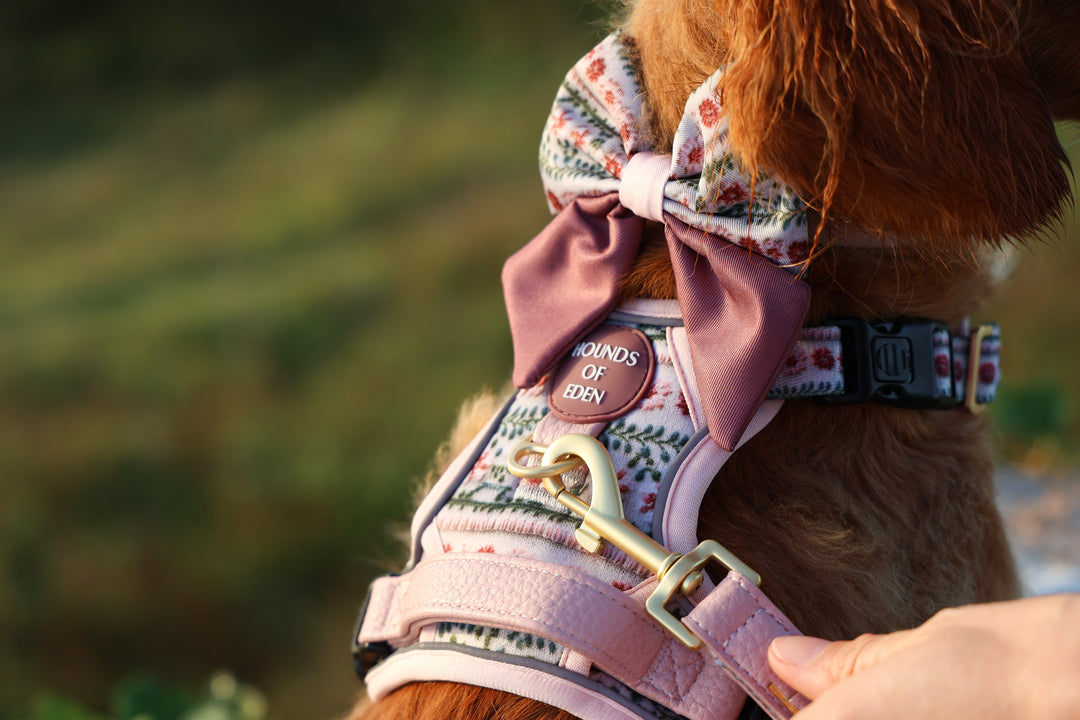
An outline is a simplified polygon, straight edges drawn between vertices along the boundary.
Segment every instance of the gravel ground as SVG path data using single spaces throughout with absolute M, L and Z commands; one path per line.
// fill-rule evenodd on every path
M 1027 594 L 1038 595 L 1060 592 L 1080 592 L 1080 472 L 1041 477 L 1025 474 L 1015 469 L 1002 469 L 997 476 L 998 503 L 1005 520 Z

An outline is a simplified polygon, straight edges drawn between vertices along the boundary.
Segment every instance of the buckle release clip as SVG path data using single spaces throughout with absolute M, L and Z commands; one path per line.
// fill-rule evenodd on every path
M 923 319 L 902 319 L 872 323 L 859 318 L 839 318 L 829 322 L 841 329 L 845 391 L 842 395 L 818 398 L 824 405 L 843 405 L 869 401 L 899 407 L 925 409 L 950 409 L 960 404 L 952 374 L 953 365 L 950 330 L 944 323 Z M 950 391 L 947 395 L 939 385 L 934 358 L 935 349 L 934 334 L 941 332 L 948 333 L 948 386 Z

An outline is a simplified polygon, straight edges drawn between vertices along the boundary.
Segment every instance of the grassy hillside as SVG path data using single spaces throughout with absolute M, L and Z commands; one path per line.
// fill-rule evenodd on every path
M 195 688 L 222 667 L 266 691 L 274 718 L 329 716 L 346 705 L 356 687 L 346 650 L 352 618 L 370 575 L 395 563 L 385 521 L 404 518 L 407 497 L 465 394 L 506 378 L 511 360 L 497 274 L 505 256 L 541 227 L 547 216 L 534 166 L 535 146 L 556 83 L 599 30 L 586 24 L 557 42 L 514 48 L 513 34 L 496 28 L 453 67 L 430 75 L 392 68 L 362 81 L 311 88 L 305 71 L 289 70 L 178 89 L 90 97 L 72 108 L 88 127 L 45 102 L 8 121 L 0 162 L 0 644 L 0 718 L 22 717 L 32 698 L 48 688 L 100 709 L 120 677 L 146 672 Z M 1006 453 L 1030 463 L 1075 463 L 1080 429 L 1080 378 L 1077 374 L 1080 254 L 1075 235 L 1021 256 L 1018 271 L 992 315 L 1005 325 L 1008 391 L 997 410 Z
M 224 667 L 266 689 L 274 718 L 329 716 L 345 707 L 358 687 L 347 652 L 353 617 L 371 575 L 398 563 L 386 523 L 402 517 L 412 483 L 424 471 L 462 396 L 507 377 L 510 357 L 497 274 L 505 255 L 539 229 L 547 217 L 535 169 L 535 143 L 560 75 L 600 30 L 587 24 L 543 53 L 511 53 L 508 40 L 487 43 L 454 60 L 455 81 L 407 72 L 311 88 L 305 70 L 226 81 L 180 92 L 82 100 L 79 109 L 100 131 L 72 131 L 47 103 L 27 109 L 23 139 L 6 137 L 0 168 L 0 629 L 0 717 L 22 717 L 31 699 L 47 688 L 103 710 L 111 687 L 129 673 L 150 673 L 193 688 Z

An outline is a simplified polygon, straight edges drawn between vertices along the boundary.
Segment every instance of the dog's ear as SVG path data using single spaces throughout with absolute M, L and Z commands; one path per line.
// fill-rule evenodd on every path
M 1080 121 L 1080 3 L 1075 0 L 1030 0 L 1025 9 L 1023 24 L 1023 34 L 1031 53 L 1035 73 L 1049 101 L 1055 117 L 1059 119 Z
M 767 172 L 794 186 L 824 216 L 838 217 L 872 232 L 939 243 L 1029 235 L 1060 214 L 1069 194 L 1066 157 L 1056 137 L 1049 104 L 1035 76 L 1020 30 L 1016 0 L 638 0 L 627 28 L 637 40 L 645 82 L 657 126 L 669 126 L 681 110 L 676 101 L 721 65 L 727 66 L 720 85 L 731 147 L 749 169 Z

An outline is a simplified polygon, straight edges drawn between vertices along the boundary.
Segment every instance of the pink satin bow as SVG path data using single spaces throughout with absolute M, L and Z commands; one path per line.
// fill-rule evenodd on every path
M 689 342 L 694 370 L 711 436 L 723 449 L 733 450 L 776 377 L 804 321 L 810 289 L 774 261 L 791 263 L 803 260 L 808 249 L 804 208 L 789 189 L 766 178 L 747 179 L 726 151 L 725 128 L 714 93 L 716 75 L 692 94 L 670 157 L 650 153 L 641 126 L 642 96 L 623 36 L 613 34 L 573 67 L 557 96 L 541 147 L 541 168 L 550 205 L 559 213 L 546 228 L 505 263 L 503 281 L 515 354 L 514 383 L 521 388 L 536 385 L 581 337 L 601 323 L 618 301 L 619 285 L 638 253 L 646 218 L 663 222 Z

